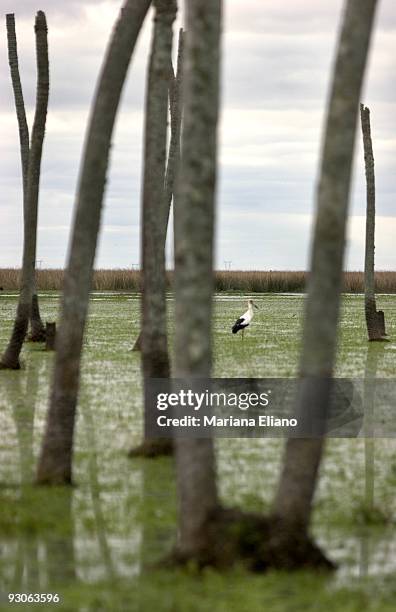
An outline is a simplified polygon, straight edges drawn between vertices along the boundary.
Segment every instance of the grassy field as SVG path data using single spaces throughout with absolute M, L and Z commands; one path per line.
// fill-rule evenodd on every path
M 220 292 L 252 292 L 257 293 L 304 292 L 307 281 L 307 273 L 302 271 L 232 271 L 215 271 L 215 291 Z M 124 269 L 101 269 L 94 272 L 92 287 L 96 291 L 123 291 L 136 292 L 140 290 L 140 274 L 138 270 Z M 62 291 L 64 270 L 56 269 L 39 269 L 37 273 L 37 286 L 40 291 Z M 378 271 L 376 275 L 376 290 L 380 293 L 396 293 L 396 272 L 388 271 Z M 16 291 L 19 287 L 19 270 L 12 268 L 7 269 L 3 268 L 0 272 L 0 288 L 6 291 Z M 360 293 L 364 291 L 364 280 L 362 272 L 351 271 L 344 274 L 344 291 L 351 293 Z M 172 287 L 173 277 L 172 272 L 167 273 L 167 284 L 169 291 Z
M 24 347 L 25 370 L 0 373 L 0 609 L 11 609 L 1 592 L 59 592 L 62 604 L 45 609 L 181 612 L 338 611 L 394 611 L 396 555 L 395 521 L 396 445 L 393 440 L 333 439 L 328 442 L 315 504 L 313 531 L 320 544 L 340 567 L 330 578 L 305 573 L 249 575 L 240 566 L 224 574 L 208 571 L 198 577 L 193 571 L 141 570 L 145 566 L 151 566 L 169 551 L 175 539 L 176 507 L 173 460 L 128 460 L 126 451 L 140 440 L 142 424 L 140 368 L 139 355 L 131 350 L 139 328 L 139 298 L 137 294 L 93 293 L 91 303 L 89 328 L 86 336 L 76 443 L 75 468 L 76 487 L 71 491 L 31 487 L 46 413 L 49 378 L 53 356 L 30 344 Z M 264 294 L 254 296 L 260 308 L 244 340 L 230 333 L 231 324 L 244 308 L 246 295 L 216 295 L 214 319 L 215 376 L 232 377 L 292 376 L 296 375 L 303 296 Z M 223 503 L 266 512 L 270 504 L 279 471 L 283 442 L 276 439 L 216 440 L 219 486 Z M 362 296 L 344 296 L 337 368 L 337 375 L 363 377 L 367 364 L 368 350 L 378 358 L 378 376 L 396 378 L 396 343 L 367 345 Z M 0 296 L 0 345 L 4 347 L 9 335 L 16 304 L 16 295 L 4 293 Z M 384 309 L 391 339 L 396 337 L 396 296 L 379 296 L 379 307 Z M 54 321 L 58 306 L 57 294 L 42 295 L 43 318 Z M 374 454 L 374 500 L 372 504 L 364 463 Z M 170 334 L 173 302 L 169 296 Z M 33 609 L 20 604 L 17 609 Z

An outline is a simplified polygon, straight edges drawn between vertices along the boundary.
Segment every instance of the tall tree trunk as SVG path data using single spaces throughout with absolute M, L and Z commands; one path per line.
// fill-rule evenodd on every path
M 165 276 L 165 255 L 163 246 L 166 239 L 166 224 L 162 223 L 165 213 L 164 177 L 165 173 L 167 126 L 168 90 L 169 76 L 168 71 L 172 48 L 172 28 L 177 8 L 175 0 L 153 0 L 155 9 L 153 38 L 148 75 L 148 83 L 146 99 L 146 113 L 144 159 L 144 179 L 142 205 L 142 261 L 143 265 L 142 316 L 142 356 L 145 385 L 149 384 L 149 378 L 168 378 L 170 374 L 166 327 Z
M 329 402 L 336 347 L 337 326 L 338 322 L 346 225 L 358 106 L 377 0 L 348 0 L 346 4 L 329 102 L 317 198 L 317 209 L 311 258 L 311 270 L 306 307 L 300 370 L 301 381 L 297 403 L 297 414 L 307 421 L 310 407 L 314 415 L 325 423 Z M 318 470 L 322 455 L 324 442 L 320 429 L 312 439 L 288 439 L 283 468 L 274 505 L 274 512 L 283 526 L 286 537 L 291 534 L 306 534 L 310 520 Z
M 23 185 L 24 215 L 26 215 L 26 207 L 29 153 L 29 133 L 25 110 L 22 87 L 20 78 L 17 49 L 17 45 L 14 14 L 8 14 L 6 17 L 8 48 L 8 53 L 11 77 L 13 88 L 19 131 Z M 31 332 L 30 339 L 33 341 L 41 341 L 45 340 L 45 331 L 41 319 L 37 294 L 34 285 L 30 316 L 31 324 Z M 45 70 L 40 74 L 39 70 L 37 88 L 44 88 L 48 87 L 45 77 Z
M 179 30 L 179 37 L 177 63 L 176 75 L 174 75 L 173 67 L 170 60 L 169 95 L 169 99 L 171 122 L 171 133 L 165 177 L 165 199 L 166 205 L 164 210 L 165 218 L 163 222 L 166 229 L 164 236 L 164 258 L 167 232 L 172 198 L 174 199 L 175 184 L 180 157 L 180 142 L 182 111 L 182 70 L 184 38 L 184 34 L 182 29 Z M 142 347 L 142 337 L 140 331 L 133 348 L 133 351 L 140 351 Z
M 6 14 L 6 21 L 8 48 L 8 56 L 17 117 L 19 134 L 21 161 L 23 184 L 23 194 L 24 212 L 25 214 L 27 187 L 27 180 L 29 157 L 29 132 L 26 115 L 22 87 L 20 78 L 18 57 L 16 33 L 15 28 L 15 18 L 14 14 Z
M 206 378 L 211 376 L 212 353 L 211 340 L 212 318 L 213 270 L 213 247 L 218 123 L 221 4 L 221 0 L 188 0 L 187 5 L 188 36 L 186 43 L 186 59 L 184 75 L 184 122 L 182 138 L 182 155 L 177 194 L 174 211 L 175 219 L 175 314 L 176 326 L 175 349 L 175 377 L 189 380 L 193 389 L 194 378 Z M 219 504 L 215 476 L 215 459 L 212 439 L 178 439 L 176 441 L 176 455 L 179 508 L 179 537 L 178 548 L 181 556 L 197 558 L 210 544 L 210 535 L 207 525 L 209 516 Z
M 370 124 L 370 110 L 362 104 L 360 104 L 360 112 L 364 151 L 366 183 L 366 233 L 365 256 L 365 271 L 364 275 L 365 293 L 365 313 L 368 336 L 369 340 L 384 340 L 385 332 L 385 321 L 383 311 L 377 311 L 375 293 L 375 186 L 374 160 Z
M 127 0 L 122 9 L 111 38 L 101 73 L 88 128 L 81 168 L 69 258 L 64 285 L 61 320 L 57 337 L 57 350 L 45 433 L 39 461 L 37 477 L 38 483 L 65 484 L 72 482 L 72 457 L 74 430 L 83 337 L 88 308 L 93 266 L 99 229 L 112 133 L 122 90 L 137 38 L 150 5 L 150 0 Z
M 168 226 L 172 199 L 175 200 L 175 187 L 180 160 L 181 153 L 180 146 L 182 115 L 183 104 L 182 97 L 183 63 L 185 33 L 180 28 L 179 35 L 176 74 L 173 71 L 172 63 L 170 61 L 170 81 L 171 83 L 169 93 L 170 104 L 171 134 L 168 155 L 165 177 L 165 212 L 166 218 L 165 223 L 166 229 Z M 166 241 L 166 233 L 165 235 L 164 250 Z
M 155 9 L 153 38 L 148 73 L 148 81 L 146 98 L 144 164 L 144 179 L 142 201 L 142 260 L 143 266 L 142 311 L 142 334 L 141 338 L 142 364 L 144 383 L 144 405 L 145 435 L 143 443 L 130 451 L 129 456 L 147 456 L 151 457 L 172 453 L 172 440 L 165 438 L 150 438 L 149 432 L 152 409 L 151 378 L 169 378 L 170 372 L 167 337 L 165 247 L 170 203 L 174 184 L 170 181 L 166 182 L 165 175 L 168 105 L 168 96 L 172 48 L 172 27 L 176 14 L 177 6 L 175 0 L 154 0 Z M 175 164 L 174 144 L 171 137 L 172 158 L 168 157 L 168 169 Z
M 29 167 L 32 166 L 32 174 L 35 187 L 35 198 L 36 202 L 35 211 L 35 224 L 31 228 L 32 235 L 34 232 L 34 252 L 33 271 L 33 277 L 31 281 L 31 290 L 32 294 L 30 316 L 31 333 L 28 340 L 35 342 L 45 342 L 46 337 L 45 328 L 41 318 L 36 286 L 36 269 L 35 271 L 36 260 L 37 218 L 41 161 L 41 152 L 45 131 L 49 91 L 48 49 L 47 40 L 47 29 L 44 12 L 39 11 L 38 15 L 42 21 L 42 25 L 36 24 L 37 56 L 38 77 L 37 84 L 37 97 L 36 106 L 38 119 L 37 132 L 35 130 L 35 125 L 33 125 L 31 148 L 29 158 Z M 45 37 L 39 34 L 40 31 L 44 32 L 45 29 Z M 37 137 L 37 151 L 35 140 Z M 41 148 L 39 143 L 41 140 Z
M 39 184 L 43 141 L 44 137 L 48 102 L 49 80 L 47 29 L 45 14 L 40 10 L 36 16 L 35 26 L 36 40 L 37 80 L 37 92 L 36 105 L 29 156 L 26 187 L 26 203 L 24 207 L 24 241 L 20 295 L 17 309 L 17 313 L 11 338 L 7 348 L 1 360 L 0 367 L 16 369 L 20 367 L 19 357 L 26 334 L 30 315 L 35 284 L 35 269 Z

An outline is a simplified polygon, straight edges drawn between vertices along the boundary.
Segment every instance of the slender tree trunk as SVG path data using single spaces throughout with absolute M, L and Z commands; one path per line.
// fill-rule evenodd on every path
M 20 78 L 18 57 L 16 33 L 15 28 L 15 18 L 14 14 L 6 14 L 6 21 L 8 48 L 8 56 L 17 117 L 18 122 L 20 146 L 23 186 L 24 213 L 26 206 L 27 180 L 29 157 L 29 132 L 26 115 L 22 87 Z
M 26 213 L 27 182 L 28 178 L 29 150 L 29 133 L 24 103 L 23 94 L 19 71 L 14 14 L 8 14 L 6 17 L 8 48 L 8 53 L 11 77 L 13 88 L 17 118 L 18 121 L 23 182 L 24 217 Z M 41 320 L 37 295 L 34 286 L 30 317 L 32 330 L 31 331 L 30 339 L 34 341 L 41 341 L 45 339 L 45 332 L 43 324 Z M 37 87 L 42 88 L 48 87 L 48 83 L 43 79 L 39 75 Z M 44 72 L 41 76 L 45 76 Z
M 188 0 L 187 5 L 187 17 L 188 31 L 184 80 L 184 122 L 182 138 L 182 157 L 174 212 L 175 218 L 175 292 L 176 300 L 175 377 L 190 380 L 193 389 L 194 378 L 206 378 L 211 376 L 212 354 L 211 340 L 212 320 L 213 269 L 213 245 L 217 146 L 217 129 L 219 105 L 219 80 L 221 4 L 220 0 Z M 218 499 L 215 475 L 215 459 L 212 439 L 180 439 L 176 439 L 176 456 L 179 505 L 179 534 L 178 551 L 182 557 L 198 558 L 211 545 L 208 518 L 218 505 Z
M 177 6 L 175 0 L 154 0 L 155 11 L 152 44 L 148 73 L 148 82 L 146 98 L 146 110 L 144 160 L 144 179 L 142 203 L 142 253 L 143 271 L 142 308 L 142 328 L 141 343 L 144 386 L 144 403 L 145 435 L 143 443 L 130 451 L 129 456 L 147 456 L 151 457 L 172 453 L 172 439 L 160 438 L 155 439 L 149 437 L 150 418 L 152 411 L 151 378 L 170 378 L 170 367 L 167 340 L 165 248 L 169 209 L 169 187 L 171 201 L 173 186 L 165 183 L 165 173 L 168 106 L 169 74 L 172 50 L 172 27 L 176 14 Z M 168 158 L 168 169 L 170 163 L 174 167 L 174 158 L 171 163 Z
M 28 235 L 29 260 L 27 265 L 28 271 L 28 280 L 31 306 L 30 311 L 31 332 L 30 339 L 34 341 L 45 341 L 45 330 L 40 315 L 38 299 L 36 292 L 36 282 L 35 275 L 38 213 L 38 205 L 42 152 L 45 132 L 49 92 L 49 68 L 46 18 L 44 12 L 38 11 L 36 18 L 35 30 L 36 38 L 37 82 L 36 105 L 35 117 L 32 130 L 28 169 L 27 190 L 27 217 L 28 225 L 25 231 Z
M 45 433 L 38 468 L 37 483 L 66 484 L 72 481 L 72 455 L 74 430 L 83 337 L 88 307 L 94 259 L 99 229 L 112 133 L 122 90 L 135 44 L 150 4 L 150 0 L 127 0 L 122 9 L 111 38 L 98 84 L 87 133 L 77 194 L 77 198 L 68 265 L 65 277 L 61 319 L 57 340 L 57 350 Z
M 375 283 L 375 184 L 374 161 L 371 136 L 370 119 L 370 110 L 362 104 L 360 104 L 360 113 L 364 150 L 365 171 L 366 179 L 366 233 L 365 256 L 365 308 L 366 320 L 369 338 L 376 336 L 376 324 L 375 326 L 376 312 Z
M 155 9 L 153 39 L 149 66 L 145 116 L 144 179 L 142 203 L 142 255 L 143 271 L 142 306 L 142 358 L 145 393 L 145 415 L 151 410 L 147 404 L 150 400 L 149 388 L 151 378 L 169 378 L 170 370 L 167 342 L 165 283 L 165 253 L 164 248 L 167 227 L 163 222 L 165 215 L 165 200 L 164 183 L 166 156 L 169 68 L 172 49 L 172 28 L 177 8 L 175 0 L 153 0 Z
M 183 59 L 184 49 L 184 40 L 185 34 L 180 28 L 179 36 L 176 75 L 174 75 L 172 64 L 170 61 L 170 69 L 171 75 L 170 79 L 171 85 L 169 91 L 171 126 L 171 133 L 167 163 L 165 177 L 165 214 L 166 216 L 165 223 L 166 229 L 168 226 L 172 199 L 175 200 L 175 187 L 181 154 L 180 147 L 182 112 L 183 105 L 182 100 Z M 166 241 L 166 232 L 165 234 L 164 250 Z
M 306 420 L 309 407 L 325 423 L 329 402 L 336 346 L 336 335 L 338 323 L 346 224 L 358 105 L 377 0 L 348 0 L 346 4 L 329 102 L 319 183 L 317 195 L 317 209 L 311 260 L 311 272 L 306 306 L 302 352 L 300 366 L 301 383 L 297 403 L 297 414 Z M 288 439 L 284 464 L 274 505 L 274 512 L 283 526 L 285 534 L 306 534 L 309 526 L 313 499 L 324 441 L 318 430 L 312 439 Z
M 365 290 L 365 313 L 368 336 L 369 340 L 384 340 L 385 332 L 385 323 L 383 311 L 377 311 L 376 305 L 375 288 L 375 178 L 373 148 L 372 144 L 370 122 L 370 110 L 362 104 L 360 104 L 360 112 L 364 151 L 366 183 L 366 198 L 367 202 L 366 211 L 366 233 L 365 256 L 365 272 L 364 276 Z
M 38 121 L 37 134 L 33 125 L 31 149 L 29 159 L 29 166 L 32 165 L 32 171 L 34 178 L 36 194 L 36 210 L 35 225 L 31 228 L 32 234 L 34 231 L 34 240 L 35 244 L 34 253 L 32 288 L 32 298 L 30 316 L 31 333 L 28 340 L 35 342 L 45 342 L 46 337 L 45 330 L 41 317 L 36 287 L 36 269 L 35 271 L 36 257 L 37 219 L 40 174 L 41 162 L 41 149 L 37 148 L 37 163 L 33 151 L 35 152 L 35 137 L 42 144 L 44 137 L 48 104 L 49 88 L 48 53 L 47 37 L 39 36 L 40 29 L 47 32 L 44 13 L 39 12 L 44 22 L 43 26 L 36 25 L 38 78 L 37 85 L 37 96 L 36 107 L 40 116 Z
M 27 177 L 26 203 L 24 207 L 24 243 L 20 295 L 17 309 L 17 313 L 11 338 L 8 346 L 1 360 L 0 367 L 17 369 L 20 367 L 19 356 L 27 331 L 31 310 L 35 280 L 36 243 L 37 233 L 38 199 L 42 149 L 45 131 L 45 126 L 48 102 L 49 80 L 47 29 L 45 14 L 40 10 L 36 16 L 35 26 L 36 40 L 37 70 L 37 91 L 36 106 L 29 157 Z
M 27 217 L 27 205 L 26 201 L 27 191 L 27 179 L 29 156 L 29 132 L 26 117 L 22 88 L 20 79 L 14 14 L 7 14 L 6 20 L 8 47 L 8 55 L 18 123 L 20 144 L 21 160 L 23 184 L 23 197 L 24 219 Z M 6 368 L 19 369 L 20 365 L 19 356 L 22 345 L 27 332 L 29 313 L 29 307 L 19 301 L 15 320 L 11 338 L 7 348 L 1 359 L 0 368 Z
M 164 241 L 163 245 L 165 258 L 165 249 L 167 232 L 172 198 L 174 199 L 175 184 L 180 157 L 180 142 L 182 111 L 182 99 L 181 95 L 182 75 L 183 49 L 183 42 L 184 34 L 181 28 L 179 34 L 177 65 L 176 76 L 174 74 L 171 60 L 170 63 L 170 78 L 169 91 L 171 126 L 171 135 L 165 177 L 165 201 L 166 205 L 164 209 L 165 217 L 163 222 L 166 229 L 163 237 Z M 140 351 L 142 347 L 142 336 L 140 331 L 132 350 L 135 351 Z

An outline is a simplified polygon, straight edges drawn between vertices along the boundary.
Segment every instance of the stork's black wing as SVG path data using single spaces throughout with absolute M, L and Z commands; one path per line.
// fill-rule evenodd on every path
M 235 334 L 240 330 L 241 330 L 245 328 L 250 324 L 246 323 L 244 317 L 240 317 L 235 323 L 232 328 L 232 333 Z

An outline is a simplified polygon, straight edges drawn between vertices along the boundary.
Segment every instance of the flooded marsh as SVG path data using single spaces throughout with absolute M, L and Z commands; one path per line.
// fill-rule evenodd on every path
M 32 487 L 46 414 L 53 354 L 45 352 L 40 345 L 26 343 L 23 352 L 24 369 L 20 372 L 0 371 L 0 594 L 0 609 L 9 609 L 4 593 L 13 592 L 58 592 L 62 600 L 56 609 L 77 610 L 201 611 L 319 610 L 394 610 L 396 557 L 395 521 L 396 447 L 394 439 L 329 439 L 315 502 L 313 528 L 317 541 L 340 567 L 332 577 L 314 576 L 302 572 L 289 576 L 273 573 L 252 576 L 239 567 L 224 575 L 209 571 L 198 577 L 192 572 L 163 570 L 155 564 L 170 551 L 176 537 L 176 498 L 173 460 L 167 458 L 151 460 L 129 459 L 126 452 L 140 441 L 142 429 L 142 412 L 140 356 L 131 350 L 139 329 L 139 298 L 137 294 L 93 293 L 85 342 L 75 450 L 75 486 L 69 490 Z M 214 305 L 214 375 L 218 377 L 292 377 L 298 372 L 299 338 L 304 297 L 300 295 L 255 294 L 259 309 L 243 341 L 230 333 L 231 326 L 244 307 L 248 296 L 217 294 Z M 220 439 L 216 441 L 219 486 L 223 504 L 263 512 L 269 509 L 279 472 L 284 442 L 279 439 Z M 362 296 L 347 296 L 343 300 L 336 374 L 341 377 L 363 377 L 374 357 L 376 375 L 381 378 L 396 378 L 396 296 L 378 296 L 379 307 L 384 310 L 391 342 L 367 346 Z M 2 347 L 8 339 L 17 301 L 15 293 L 0 296 Z M 42 294 L 41 306 L 44 319 L 55 320 L 58 309 L 58 294 Z M 173 298 L 169 295 L 169 332 L 172 341 Z

